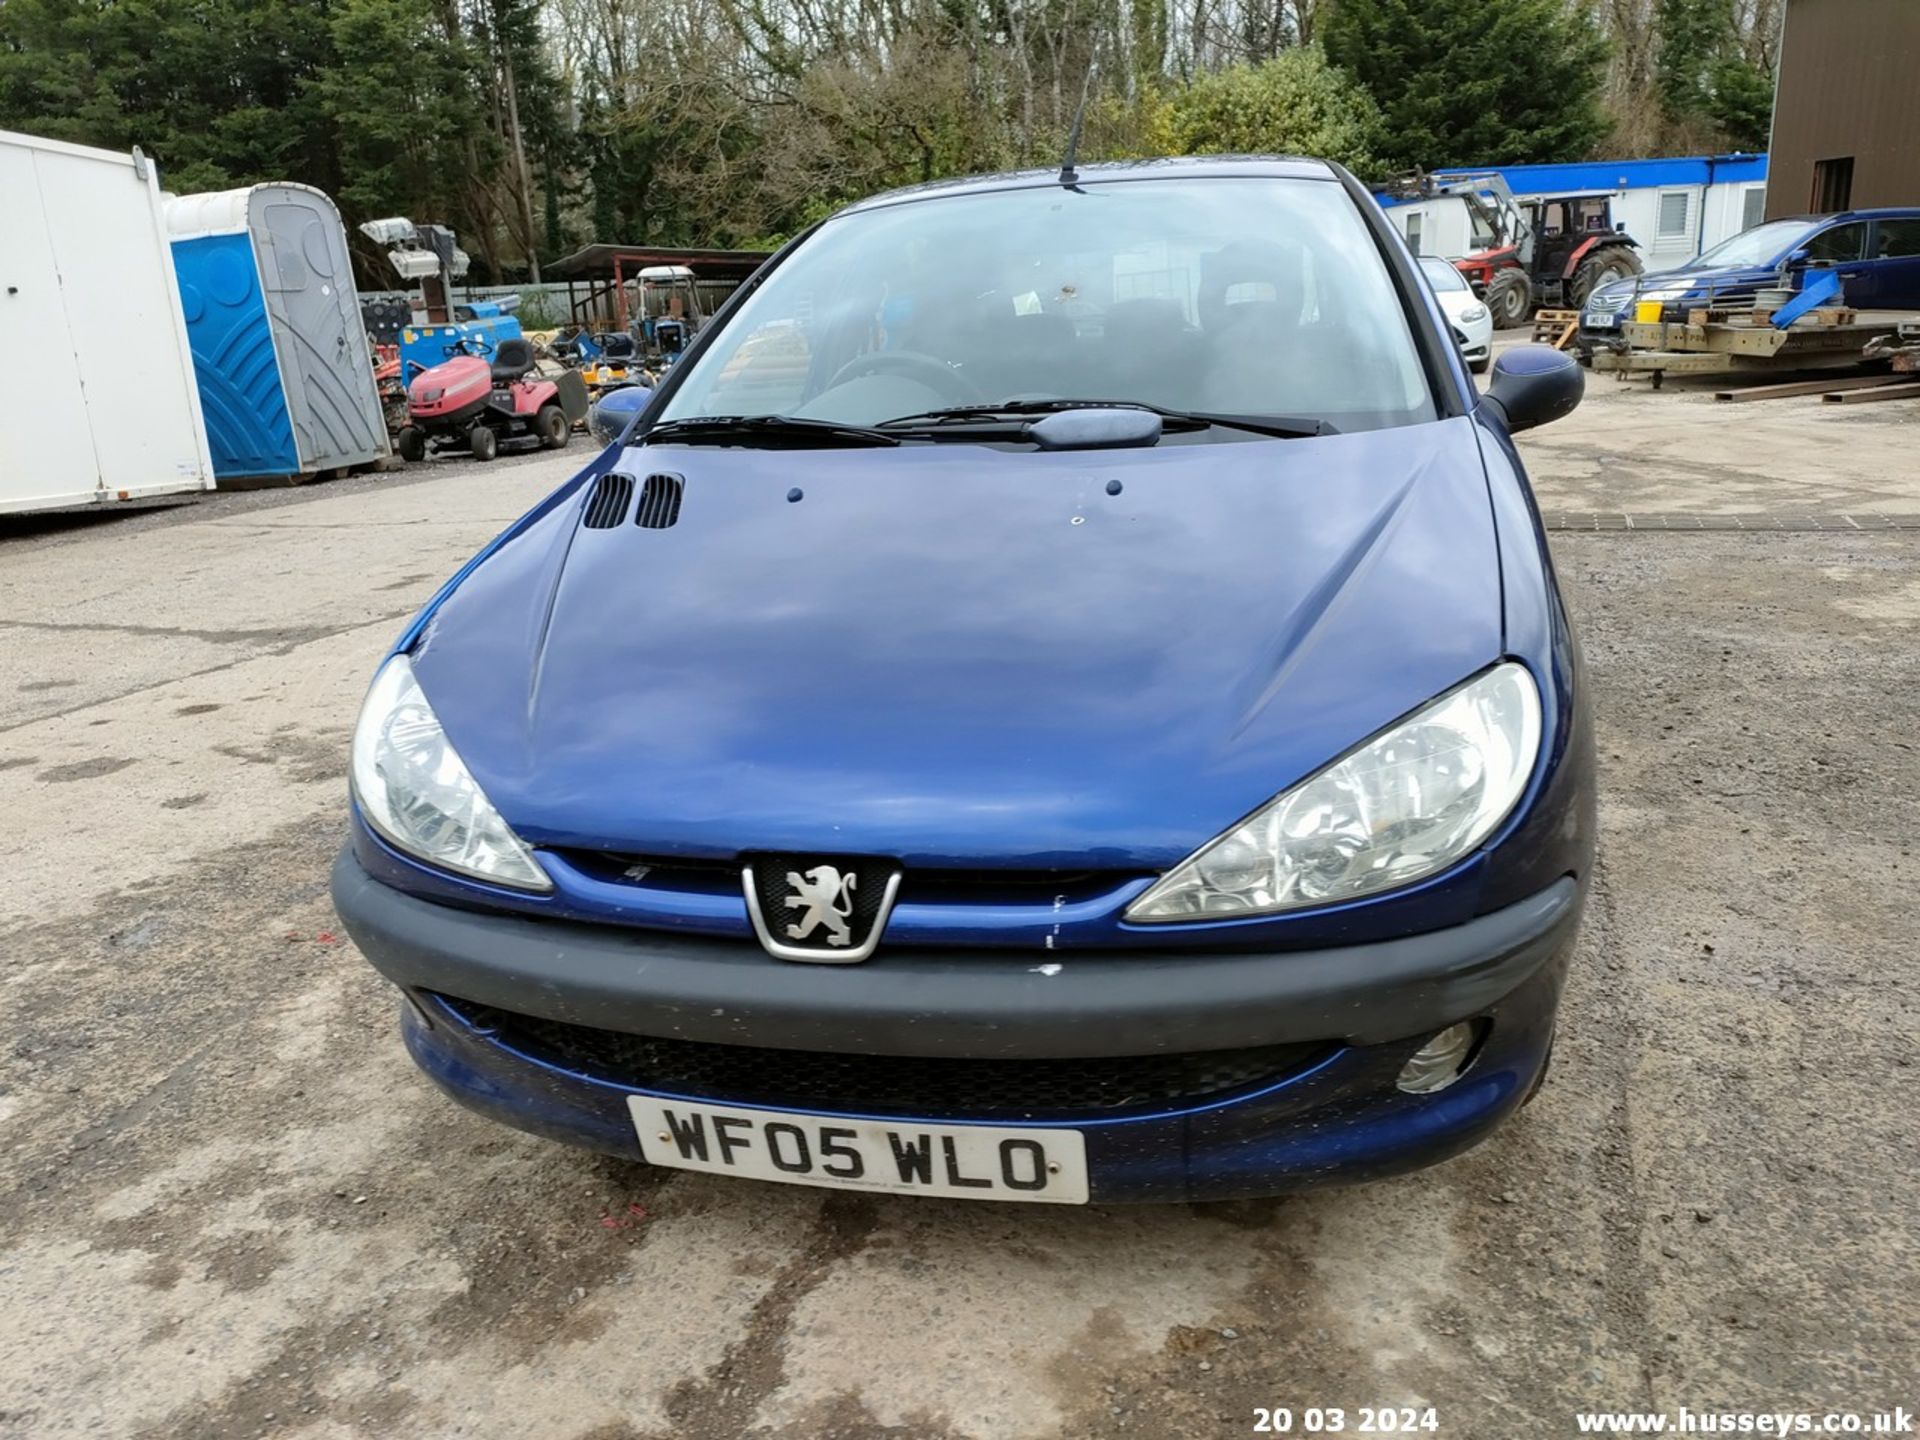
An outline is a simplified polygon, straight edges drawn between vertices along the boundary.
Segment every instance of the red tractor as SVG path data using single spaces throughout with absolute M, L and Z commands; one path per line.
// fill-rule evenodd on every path
M 502 439 L 533 439 L 543 448 L 556 449 L 567 445 L 574 420 L 584 417 L 586 406 L 585 384 L 571 371 L 557 382 L 531 373 L 536 360 L 530 343 L 521 337 L 501 340 L 488 357 L 484 343 L 469 337 L 453 343 L 444 362 L 418 372 L 407 387 L 408 421 L 395 440 L 402 458 L 411 463 L 424 459 L 430 445 L 435 449 L 465 448 L 478 460 L 494 459 Z
M 1582 308 L 1595 288 L 1644 271 L 1637 242 L 1612 221 L 1610 193 L 1558 194 L 1517 199 L 1498 171 L 1435 180 L 1423 177 L 1403 186 L 1402 193 L 1411 200 L 1456 195 L 1467 207 L 1475 249 L 1454 263 L 1491 310 L 1496 326 L 1508 329 L 1525 323 L 1537 307 Z

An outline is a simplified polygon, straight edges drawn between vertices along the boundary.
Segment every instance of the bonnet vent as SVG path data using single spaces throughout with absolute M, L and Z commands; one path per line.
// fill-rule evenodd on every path
M 681 507 L 683 480 L 678 474 L 656 473 L 647 476 L 643 484 L 636 516 L 636 525 L 647 528 L 668 528 L 676 523 Z
M 615 471 L 602 474 L 598 480 L 587 505 L 583 523 L 584 528 L 613 528 L 623 524 L 634 490 L 634 479 L 629 475 Z

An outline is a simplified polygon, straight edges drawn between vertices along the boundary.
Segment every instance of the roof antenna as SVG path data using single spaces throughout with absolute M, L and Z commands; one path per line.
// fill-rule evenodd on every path
M 1083 89 L 1069 135 L 1065 155 L 1059 176 L 1060 183 L 1071 186 L 1078 182 L 1077 153 L 1082 134 L 1084 119 L 1097 69 L 1097 61 L 1090 61 L 1083 85 Z

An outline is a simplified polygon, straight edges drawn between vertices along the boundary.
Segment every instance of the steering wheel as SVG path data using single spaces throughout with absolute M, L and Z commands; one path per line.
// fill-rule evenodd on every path
M 469 336 L 458 339 L 443 347 L 443 354 L 449 358 L 458 355 L 469 355 L 484 359 L 491 351 L 491 346 L 478 337 Z
M 952 366 L 937 358 L 920 352 L 901 350 L 874 352 L 854 358 L 833 375 L 827 386 L 829 390 L 842 384 L 868 375 L 891 374 L 917 380 L 950 399 L 969 402 L 984 402 L 987 398 L 974 383 Z

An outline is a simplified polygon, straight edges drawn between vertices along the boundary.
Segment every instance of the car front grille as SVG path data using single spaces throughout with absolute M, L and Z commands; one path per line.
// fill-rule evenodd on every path
M 535 1060 L 629 1087 L 774 1108 L 980 1119 L 1013 1119 L 1184 1107 L 1283 1080 L 1330 1052 L 1330 1044 L 1311 1042 L 1232 1050 L 1089 1059 L 978 1060 L 793 1051 L 649 1037 L 558 1022 L 439 995 L 439 1001 L 465 1023 Z
M 941 868 L 904 868 L 897 900 L 905 904 L 985 905 L 1072 904 L 1107 894 L 1144 873 L 1138 870 L 1033 870 Z M 596 880 L 683 893 L 740 895 L 744 860 L 719 861 L 562 849 L 557 852 L 570 864 Z

